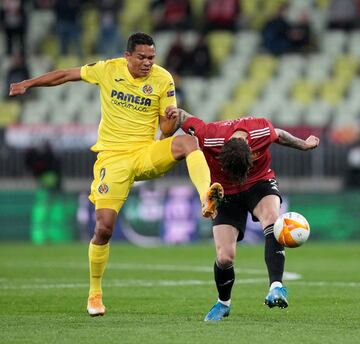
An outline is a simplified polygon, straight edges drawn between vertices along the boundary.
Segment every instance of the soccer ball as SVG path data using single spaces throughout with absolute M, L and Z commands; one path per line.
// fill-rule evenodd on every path
M 310 228 L 309 224 L 303 215 L 295 212 L 288 212 L 279 216 L 274 225 L 274 235 L 277 241 L 284 246 L 292 248 L 298 247 L 306 242 L 310 234 Z

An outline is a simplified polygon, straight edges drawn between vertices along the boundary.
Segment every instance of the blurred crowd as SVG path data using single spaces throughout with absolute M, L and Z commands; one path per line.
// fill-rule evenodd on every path
M 41 11 L 52 11 L 55 18 L 52 30 L 58 41 L 61 55 L 66 55 L 70 52 L 75 53 L 83 59 L 84 55 L 81 42 L 83 33 L 82 16 L 85 8 L 91 7 L 95 9 L 97 13 L 98 28 L 96 42 L 92 48 L 92 54 L 108 57 L 113 57 L 123 54 L 127 34 L 123 32 L 119 14 L 124 10 L 125 0 L 35 0 L 31 1 L 23 0 L 2 0 L 0 7 L 0 28 L 3 32 L 5 45 L 4 50 L 7 56 L 11 56 L 11 62 L 6 76 L 7 83 L 14 82 L 30 76 L 26 61 L 28 47 L 27 40 L 29 8 Z M 176 37 L 166 56 L 165 67 L 180 75 L 194 75 L 204 77 L 208 76 L 216 71 L 209 48 L 206 35 L 215 30 L 226 30 L 234 33 L 251 28 L 251 23 L 244 13 L 241 0 L 204 0 L 201 10 L 201 18 L 195 16 L 193 2 L 189 0 L 150 0 L 145 2 L 149 7 L 150 26 L 152 32 L 167 31 L 176 31 Z M 316 42 L 309 19 L 310 14 L 303 11 L 290 20 L 287 14 L 288 2 L 279 0 L 279 5 L 272 17 L 266 19 L 258 29 L 261 33 L 263 50 L 277 56 L 293 52 L 306 52 L 316 49 Z M 329 0 L 327 10 L 327 29 L 351 30 L 359 27 L 360 19 L 360 0 Z M 189 50 L 184 43 L 182 36 L 186 30 L 195 30 L 200 35 L 194 47 Z M 32 53 L 37 51 L 36 47 L 31 47 Z M 134 22 L 134 30 L 138 27 Z

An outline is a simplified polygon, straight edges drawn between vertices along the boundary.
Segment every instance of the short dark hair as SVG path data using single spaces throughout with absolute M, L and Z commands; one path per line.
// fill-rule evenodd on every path
M 155 44 L 153 38 L 149 35 L 145 33 L 139 32 L 137 33 L 135 33 L 130 36 L 127 43 L 127 51 L 131 53 L 134 51 L 137 45 L 150 45 L 148 46 L 154 45 L 155 47 Z
M 249 146 L 245 140 L 241 138 L 232 138 L 224 144 L 220 152 L 219 157 L 220 161 L 222 165 L 223 172 L 234 182 L 242 184 L 246 181 L 248 172 L 251 167 L 252 167 L 253 163 L 251 151 Z

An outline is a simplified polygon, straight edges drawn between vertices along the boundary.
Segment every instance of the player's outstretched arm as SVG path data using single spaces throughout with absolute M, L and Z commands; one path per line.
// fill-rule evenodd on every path
M 77 81 L 81 80 L 81 76 L 80 67 L 73 68 L 64 70 L 58 70 L 46 73 L 40 76 L 30 79 L 22 81 L 18 83 L 14 83 L 10 85 L 9 96 L 15 96 L 25 94 L 28 89 L 33 87 L 52 86 L 60 85 L 69 81 Z
M 188 113 L 184 110 L 176 107 L 174 106 L 170 106 L 166 108 L 165 112 L 165 116 L 160 116 L 160 129 L 162 132 L 162 136 L 164 137 L 168 137 L 174 134 L 183 124 L 187 118 L 193 117 L 192 115 Z
M 305 140 L 299 138 L 294 136 L 286 131 L 285 130 L 276 128 L 275 130 L 278 136 L 278 141 L 277 143 L 304 151 L 316 148 L 319 144 L 320 142 L 319 138 L 313 135 L 311 135 Z

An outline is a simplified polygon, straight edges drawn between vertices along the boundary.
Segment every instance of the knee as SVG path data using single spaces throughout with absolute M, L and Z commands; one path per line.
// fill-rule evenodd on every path
M 97 244 L 105 244 L 111 239 L 112 233 L 112 228 L 107 227 L 103 226 L 96 226 L 95 232 L 94 235 L 93 242 Z
M 189 135 L 183 135 L 181 141 L 181 147 L 185 156 L 198 149 L 199 147 L 197 138 L 193 136 Z
M 270 225 L 274 224 L 276 221 L 279 215 L 278 212 L 274 211 L 270 211 L 268 212 L 264 212 L 264 213 L 261 220 L 262 227 L 265 228 Z
M 217 259 L 217 264 L 219 268 L 224 269 L 225 269 L 233 265 L 235 260 L 235 254 L 229 252 L 226 252 L 218 254 Z
M 172 153 L 175 159 L 179 160 L 184 158 L 186 157 L 192 152 L 199 149 L 198 141 L 196 137 L 189 135 L 180 135 L 175 137 L 172 143 Z
M 108 243 L 111 238 L 113 230 L 114 224 L 114 223 L 107 221 L 97 220 L 94 235 L 92 242 L 95 244 L 99 244 L 100 245 Z

